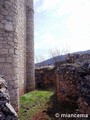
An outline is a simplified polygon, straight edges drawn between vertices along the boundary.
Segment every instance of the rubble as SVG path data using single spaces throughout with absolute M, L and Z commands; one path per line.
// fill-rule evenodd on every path
M 37 69 L 35 70 L 35 74 L 36 84 L 37 88 L 42 88 L 55 87 L 56 85 L 56 78 L 55 69 L 54 68 L 50 69 L 52 68 L 40 68 L 42 69 Z
M 70 103 L 74 103 L 78 105 L 79 112 L 87 114 L 86 113 L 90 115 L 90 54 L 76 54 L 72 56 L 71 56 L 65 61 L 58 63 L 57 64 L 53 69 L 41 68 L 43 69 L 36 69 L 36 84 L 41 85 L 43 89 L 43 87 L 45 87 L 49 86 L 49 87 L 53 86 L 56 87 L 56 94 L 59 102 L 63 102 L 65 101 Z
M 57 83 L 56 81 L 57 86 L 57 90 L 56 92 L 58 100 L 61 102 L 63 101 L 74 102 L 78 104 L 79 110 L 81 113 L 85 113 L 90 114 L 90 63 L 86 62 L 84 63 L 82 63 L 78 65 L 77 63 L 71 64 L 64 64 L 57 68 L 56 75 L 57 73 Z
M 65 65 L 67 64 L 63 65 L 59 68 L 58 68 L 56 72 L 57 74 L 57 83 L 56 81 L 57 86 L 56 89 L 57 87 L 57 92 L 58 100 L 61 101 L 66 101 L 75 102 L 77 100 L 78 96 L 79 92 L 78 94 L 76 79 L 77 79 L 77 76 L 75 74 L 75 68 L 72 64 L 72 66 L 69 64 Z
M 2 78 L 0 76 L 0 120 L 18 120 L 18 116 L 14 109 L 10 103 L 10 98 L 7 87 L 6 81 Z

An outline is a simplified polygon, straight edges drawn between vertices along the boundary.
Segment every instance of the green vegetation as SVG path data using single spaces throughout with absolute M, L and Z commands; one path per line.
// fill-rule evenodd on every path
M 48 109 L 46 108 L 48 107 L 47 104 L 52 96 L 54 95 L 54 92 L 48 91 L 40 91 L 36 90 L 32 92 L 31 92 L 27 94 L 26 94 L 20 98 L 20 109 L 19 116 L 19 120 L 32 120 L 32 117 L 42 110 Z
M 56 113 L 60 113 L 58 114 L 65 113 L 75 113 L 75 112 L 78 108 L 77 104 L 73 103 L 69 103 L 65 102 L 62 103 L 57 100 L 56 94 L 53 93 L 56 91 L 51 92 L 53 91 L 49 91 L 37 90 L 34 91 L 24 95 L 20 98 L 20 107 L 19 116 L 19 120 L 57 120 L 57 118 L 55 116 Z M 66 118 L 60 118 L 60 120 L 69 120 L 68 118 L 64 119 Z M 71 120 L 73 120 L 72 118 Z

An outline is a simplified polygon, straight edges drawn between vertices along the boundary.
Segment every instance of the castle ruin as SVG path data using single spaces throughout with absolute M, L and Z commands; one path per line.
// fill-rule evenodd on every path
M 10 95 L 11 102 L 15 109 L 18 109 L 19 103 L 18 104 L 19 98 L 19 96 L 25 93 L 25 91 L 30 92 L 28 91 L 34 90 L 35 86 L 34 71 L 34 15 L 33 4 L 33 0 L 0 0 L 0 73 L 7 82 Z

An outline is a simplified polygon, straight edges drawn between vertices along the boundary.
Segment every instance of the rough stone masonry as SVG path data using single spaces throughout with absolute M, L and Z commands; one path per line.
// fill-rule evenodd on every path
M 17 110 L 19 105 L 18 101 L 19 99 L 19 95 L 23 94 L 26 90 L 28 91 L 33 90 L 35 86 L 34 73 L 34 37 L 33 30 L 34 24 L 33 26 L 34 21 L 33 1 L 34 0 L 0 0 L 0 73 L 7 82 L 9 90 L 11 102 L 15 109 Z
M 64 64 L 59 67 L 58 68 L 56 72 L 57 74 L 57 97 L 60 102 L 66 102 L 73 103 L 77 103 L 79 110 L 80 113 L 86 114 L 90 115 L 90 61 L 86 62 L 84 62 L 79 64 L 75 63 L 76 64 Z

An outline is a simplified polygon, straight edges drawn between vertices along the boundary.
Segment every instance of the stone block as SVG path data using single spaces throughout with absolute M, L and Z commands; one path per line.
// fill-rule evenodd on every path
M 5 58 L 0 58 L 0 62 L 2 63 L 5 62 Z
M 0 68 L 3 68 L 3 63 L 0 63 Z
M 13 47 L 14 47 L 15 43 L 14 42 L 10 42 L 10 41 L 12 39 L 8 40 L 8 44 Z
M 0 48 L 2 48 L 2 44 L 0 44 Z
M 4 29 L 4 26 L 1 22 L 0 25 L 0 29 Z
M 0 14 L 0 20 L 3 20 L 4 18 L 4 16 Z
M 5 1 L 5 5 L 6 4 L 10 6 L 12 6 L 12 2 L 10 1 Z
M 12 62 L 12 58 L 11 57 L 7 57 L 6 62 L 10 62 L 8 63 Z
M 9 53 L 11 54 L 14 54 L 14 49 L 9 49 Z
M 12 22 L 6 22 L 5 25 L 5 30 L 8 31 L 13 31 L 13 26 Z
M 8 54 L 8 49 L 0 49 L 0 54 Z

